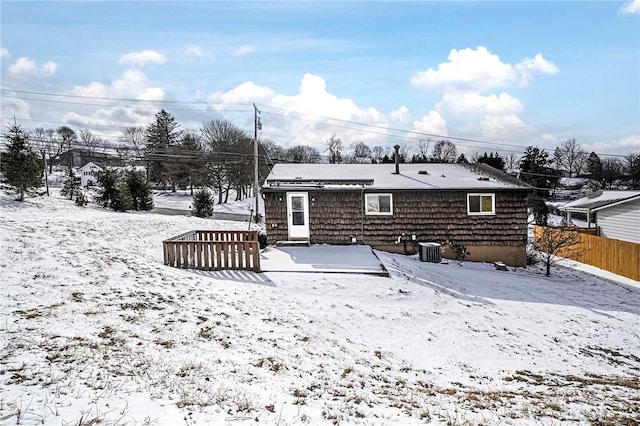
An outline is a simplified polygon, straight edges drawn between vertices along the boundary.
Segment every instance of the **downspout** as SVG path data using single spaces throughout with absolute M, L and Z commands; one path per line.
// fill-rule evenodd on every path
M 361 241 L 365 244 L 366 244 L 364 240 L 364 212 L 366 207 L 365 203 L 364 190 L 364 185 L 362 185 L 361 188 Z

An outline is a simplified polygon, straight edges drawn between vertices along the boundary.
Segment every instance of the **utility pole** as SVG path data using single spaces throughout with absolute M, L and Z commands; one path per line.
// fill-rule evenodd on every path
M 46 150 L 41 148 L 41 152 L 44 164 L 45 183 L 46 187 L 46 192 L 47 196 L 50 196 L 49 190 L 48 175 L 48 166 L 46 156 Z
M 257 133 L 259 129 L 261 130 L 262 126 L 258 115 L 260 112 L 256 106 L 253 102 L 254 112 L 254 185 L 255 207 L 254 217 L 257 219 L 259 212 L 258 208 L 259 206 L 259 188 L 258 165 L 258 142 Z

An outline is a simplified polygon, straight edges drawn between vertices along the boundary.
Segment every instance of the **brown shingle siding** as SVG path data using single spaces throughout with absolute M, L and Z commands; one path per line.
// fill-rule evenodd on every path
M 393 216 L 373 216 L 364 214 L 363 192 L 355 190 L 342 191 L 322 189 L 308 191 L 310 232 L 311 242 L 334 244 L 349 243 L 353 235 L 361 242 L 375 246 L 394 245 L 400 235 L 416 234 L 418 241 L 428 241 L 445 242 L 450 235 L 458 242 L 468 245 L 525 245 L 527 236 L 527 191 L 495 191 L 496 214 L 491 216 L 471 216 L 467 214 L 466 197 L 467 191 L 393 191 Z M 286 192 L 265 192 L 266 226 L 269 244 L 287 239 Z

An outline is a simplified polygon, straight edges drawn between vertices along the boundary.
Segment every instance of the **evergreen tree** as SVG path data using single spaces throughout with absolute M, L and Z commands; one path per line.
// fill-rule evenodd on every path
M 487 164 L 499 170 L 505 171 L 505 163 L 503 159 L 498 152 L 494 153 L 489 153 L 489 155 L 485 152 L 482 156 L 478 157 L 477 162 Z
M 600 182 L 602 181 L 603 173 L 603 166 L 601 161 L 599 157 L 595 152 L 591 152 L 588 157 L 586 163 L 586 170 L 589 177 L 593 180 Z
M 553 188 L 559 179 L 554 170 L 550 167 L 550 163 L 547 152 L 537 147 L 530 146 L 527 147 L 523 156 L 520 161 L 520 179 L 525 182 L 537 188 L 545 189 L 549 189 Z
M 171 181 L 173 190 L 175 190 L 175 179 L 173 179 L 171 174 L 172 170 L 170 165 L 178 160 L 174 155 L 173 149 L 177 146 L 182 133 L 178 130 L 179 126 L 174 117 L 163 109 L 155 115 L 155 120 L 146 129 L 145 135 L 146 139 L 146 159 L 149 166 L 148 172 L 150 180 L 166 184 L 167 181 Z
M 192 215 L 199 217 L 211 217 L 213 214 L 213 204 L 214 202 L 208 190 L 203 188 L 198 191 L 194 194 L 193 200 Z
M 128 193 L 129 193 L 131 201 L 131 209 L 136 210 L 150 211 L 153 207 L 153 194 L 151 186 L 147 180 L 146 181 L 145 173 L 141 171 L 132 170 L 125 171 L 125 181 Z
M 117 204 L 118 192 L 119 189 L 118 184 L 118 180 L 120 179 L 120 175 L 117 170 L 111 169 L 99 171 L 97 177 L 99 187 L 98 194 L 95 201 L 103 207 L 112 207 L 114 200 Z
M 74 195 L 77 196 L 79 192 L 81 185 L 81 178 L 76 176 L 72 169 L 70 169 L 69 174 L 60 193 L 64 196 L 71 200 L 73 199 Z
M 132 197 L 126 182 L 119 178 L 116 184 L 116 189 L 111 200 L 110 206 L 113 210 L 117 211 L 122 212 L 132 209 Z
M 2 154 L 1 169 L 6 183 L 11 186 L 14 187 L 19 197 L 19 201 L 23 201 L 25 192 L 31 189 L 39 188 L 42 183 L 42 175 L 44 171 L 44 165 L 39 157 L 28 144 L 29 136 L 20 126 L 14 123 L 8 127 L 8 132 L 4 136 L 9 144 L 7 152 Z
M 457 158 L 456 163 L 461 164 L 465 164 L 469 163 L 469 162 L 464 154 L 465 153 L 461 153 L 459 157 Z

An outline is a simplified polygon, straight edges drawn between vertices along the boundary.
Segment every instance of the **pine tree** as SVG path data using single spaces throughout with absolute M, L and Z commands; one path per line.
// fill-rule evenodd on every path
M 208 190 L 203 188 L 198 191 L 194 194 L 193 200 L 192 215 L 199 217 L 211 217 L 213 214 L 213 204 L 214 202 Z
M 590 178 L 598 182 L 601 182 L 603 174 L 603 166 L 601 161 L 599 157 L 595 152 L 591 152 L 588 157 L 586 163 L 586 170 Z
M 551 162 L 549 161 L 547 152 L 537 147 L 528 146 L 520 162 L 520 166 L 521 180 L 532 185 L 537 188 L 545 189 L 549 189 L 553 188 L 559 179 L 556 173 L 550 166 Z
M 23 201 L 25 192 L 31 189 L 39 188 L 42 184 L 42 176 L 44 169 L 44 165 L 39 157 L 28 144 L 29 136 L 20 126 L 14 123 L 8 127 L 8 132 L 4 136 L 9 143 L 8 151 L 2 154 L 1 169 L 6 183 L 14 188 L 19 196 L 19 201 Z
M 132 201 L 130 192 L 128 187 L 121 177 L 120 173 L 116 170 L 112 169 L 107 169 L 98 173 L 97 177 L 98 183 L 100 186 L 99 193 L 96 199 L 97 202 L 104 207 L 109 207 L 117 211 L 124 211 L 129 210 L 132 206 Z
M 113 198 L 111 200 L 111 208 L 116 211 L 123 212 L 132 209 L 132 197 L 128 187 L 126 183 L 119 179 L 116 185 L 116 190 L 113 194 Z
M 175 182 L 171 174 L 171 164 L 177 160 L 172 154 L 180 139 L 182 133 L 178 129 L 179 125 L 171 114 L 162 110 L 155 115 L 156 119 L 146 129 L 145 133 L 147 150 L 146 155 L 146 159 L 149 165 L 149 177 L 151 181 L 167 183 L 168 179 L 172 181 L 172 189 L 175 190 Z
M 153 196 L 152 189 L 145 176 L 144 171 L 128 170 L 125 174 L 125 180 L 131 200 L 131 208 L 134 210 L 150 211 L 153 207 Z
M 77 196 L 79 192 L 81 185 L 81 181 L 80 177 L 75 176 L 75 174 L 71 168 L 69 174 L 60 193 L 64 196 L 71 200 L 73 199 L 74 195 Z

